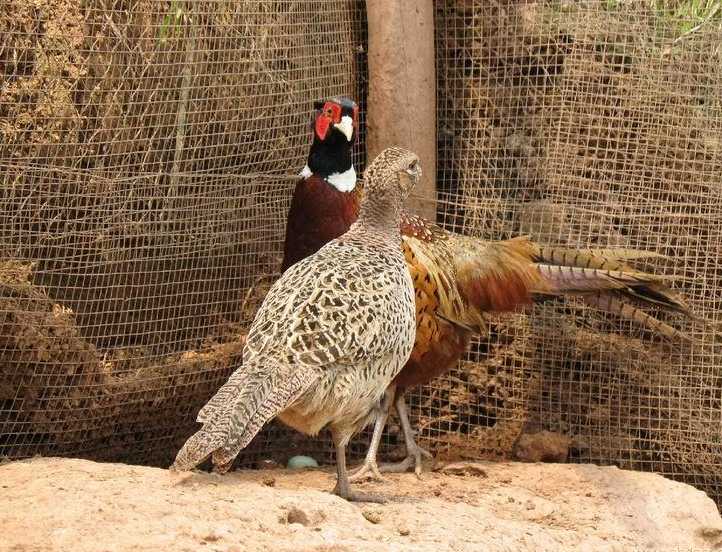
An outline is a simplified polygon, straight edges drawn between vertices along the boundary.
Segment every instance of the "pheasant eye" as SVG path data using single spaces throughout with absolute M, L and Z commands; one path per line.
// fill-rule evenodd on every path
M 340 122 L 341 118 L 341 108 L 338 104 L 331 102 L 327 102 L 324 106 L 323 113 L 334 123 Z

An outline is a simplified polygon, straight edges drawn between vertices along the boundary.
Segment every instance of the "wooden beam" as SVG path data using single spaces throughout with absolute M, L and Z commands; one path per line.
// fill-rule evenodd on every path
M 423 174 L 421 181 L 409 203 L 409 208 L 433 221 L 436 217 L 436 92 L 434 33 L 434 0 L 367 0 L 369 88 L 367 118 L 367 147 L 369 161 L 385 148 L 394 145 L 408 148 L 419 155 Z

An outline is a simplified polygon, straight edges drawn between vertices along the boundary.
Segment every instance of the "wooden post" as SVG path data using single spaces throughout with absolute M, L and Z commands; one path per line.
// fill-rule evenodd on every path
M 436 91 L 434 33 L 434 0 L 367 0 L 369 87 L 367 121 L 367 147 L 369 161 L 385 148 L 394 145 L 408 148 L 419 155 L 423 174 L 422 180 L 409 203 L 409 209 L 434 221 L 436 217 Z

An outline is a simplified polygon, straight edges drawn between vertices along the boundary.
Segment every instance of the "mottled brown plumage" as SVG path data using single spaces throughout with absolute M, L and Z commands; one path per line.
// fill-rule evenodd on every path
M 271 288 L 251 325 L 244 350 L 244 364 L 199 412 L 197 420 L 204 425 L 179 451 L 173 469 L 189 470 L 210 456 L 220 472 L 228 469 L 235 457 L 250 441 L 267 421 L 277 416 L 285 423 L 306 434 L 315 435 L 325 426 L 330 426 L 337 453 L 338 482 L 334 492 L 348 499 L 356 498 L 349 488 L 345 465 L 345 447 L 352 435 L 374 418 L 382 398 L 411 352 L 415 331 L 413 288 L 400 248 L 399 224 L 401 204 L 420 175 L 416 155 L 398 148 L 389 148 L 380 154 L 367 169 L 367 192 L 360 207 L 358 220 L 342 235 L 291 267 Z
M 530 303 L 538 296 L 578 295 L 591 305 L 634 321 L 668 338 L 686 338 L 680 332 L 626 302 L 631 299 L 690 314 L 682 300 L 668 288 L 662 278 L 633 270 L 625 261 L 656 255 L 649 252 L 624 249 L 602 250 L 582 250 L 542 247 L 523 237 L 502 241 L 486 241 L 449 232 L 430 222 L 408 213 L 401 213 L 402 250 L 414 284 L 417 328 L 415 343 L 409 361 L 395 379 L 395 405 L 399 413 L 408 453 L 408 459 L 391 469 L 421 468 L 421 457 L 428 454 L 416 445 L 403 398 L 405 388 L 426 383 L 452 368 L 466 349 L 472 334 L 485 331 L 484 314 L 509 311 Z M 315 250 L 334 237 L 353 211 L 358 196 L 355 189 L 340 196 L 324 178 L 316 178 L 309 186 L 314 192 L 294 196 L 292 209 L 289 213 L 284 266 L 290 264 L 287 259 L 299 259 L 306 252 Z M 365 464 L 357 476 L 370 472 L 378 473 L 375 461 L 376 451 L 386 417 L 384 412 L 378 419 Z M 338 145 L 346 150 L 328 149 L 327 154 L 348 158 L 351 143 L 339 141 Z M 336 212 L 322 210 L 334 208 L 345 200 Z M 303 250 L 295 248 L 297 243 L 303 243 Z

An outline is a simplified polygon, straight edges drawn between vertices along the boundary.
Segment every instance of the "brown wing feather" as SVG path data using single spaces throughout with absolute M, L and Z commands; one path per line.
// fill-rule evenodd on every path
M 531 301 L 531 288 L 539 283 L 540 277 L 531 260 L 532 249 L 525 238 L 499 242 L 487 242 L 452 234 L 418 217 L 407 216 L 402 219 L 403 250 L 415 289 L 417 328 L 415 344 L 410 360 L 395 380 L 400 389 L 413 385 L 425 383 L 449 370 L 458 360 L 467 347 L 471 334 L 470 327 L 484 329 L 484 312 L 512 310 Z
M 448 302 L 443 302 L 441 297 L 448 297 L 450 290 L 444 288 L 446 280 L 439 278 L 440 263 L 443 266 L 444 259 L 437 256 L 428 248 L 429 241 L 423 241 L 424 233 L 416 233 L 414 238 L 405 234 L 402 247 L 414 285 L 416 306 L 416 318 L 417 326 L 415 343 L 410 359 L 394 381 L 400 389 L 425 383 L 446 372 L 456 363 L 467 347 L 471 333 L 463 328 L 444 319 L 443 312 L 450 311 Z M 424 256 L 424 262 L 415 252 Z

